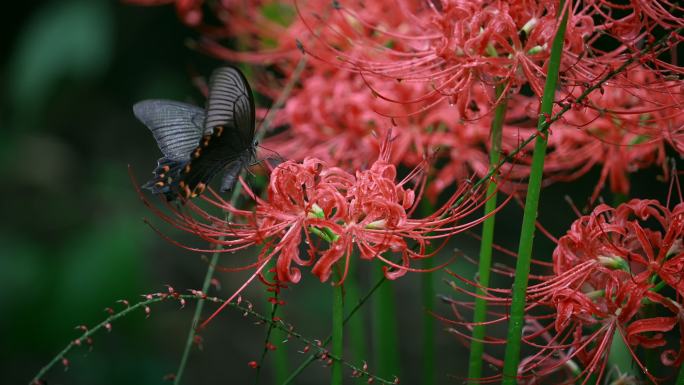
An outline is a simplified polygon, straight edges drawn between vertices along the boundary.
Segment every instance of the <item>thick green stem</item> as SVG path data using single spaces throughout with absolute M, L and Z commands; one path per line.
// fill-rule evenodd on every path
M 351 350 L 353 354 L 353 361 L 358 362 L 366 359 L 366 340 L 364 320 L 362 313 L 355 317 L 348 316 L 349 320 L 348 322 L 349 340 L 351 346 Z M 344 282 L 345 296 L 345 301 L 349 304 L 357 303 L 360 297 L 357 266 L 358 262 L 357 258 L 351 258 L 349 270 Z M 358 378 L 356 384 L 366 384 L 366 379 Z
M 683 364 L 680 368 L 678 376 L 676 381 L 676 385 L 684 385 L 684 366 Z
M 261 370 L 264 365 L 267 354 L 271 350 L 269 345 L 273 345 L 276 349 L 272 355 L 274 358 L 274 376 L 277 381 L 282 381 L 287 378 L 288 372 L 287 354 L 286 345 L 280 342 L 287 338 L 287 334 L 275 327 L 273 323 L 269 323 L 266 334 L 262 354 L 259 360 L 254 379 L 254 385 L 258 384 L 260 378 Z M 282 310 L 279 305 L 280 298 L 279 295 L 279 290 L 267 290 L 265 299 L 271 306 L 270 318 L 274 320 L 282 318 Z M 266 268 L 267 272 L 274 264 L 272 260 Z
M 343 356 L 343 346 L 344 306 L 344 299 L 343 286 L 340 282 L 340 284 L 333 286 L 332 317 L 332 354 L 341 360 Z M 342 363 L 336 359 L 332 364 L 331 385 L 342 385 L 343 380 Z M 340 274 L 336 272 L 335 277 L 336 283 L 340 278 Z
M 508 333 L 504 359 L 503 376 L 502 385 L 512 385 L 517 383 L 517 371 L 520 360 L 521 340 L 525 314 L 526 297 L 535 229 L 547 143 L 546 134 L 538 135 L 536 139 L 526 198 L 514 280 Z M 565 1 L 560 1 L 560 8 L 562 15 L 552 46 L 548 66 L 547 76 L 540 110 L 540 114 L 537 127 L 539 131 L 544 130 L 547 118 L 551 117 L 563 48 L 564 38 L 569 9 L 565 5 Z
M 423 317 L 422 321 L 423 327 L 423 339 L 422 356 L 423 366 L 422 385 L 433 385 L 435 382 L 435 325 L 436 319 L 434 315 L 435 301 L 436 297 L 435 286 L 436 273 L 432 272 L 421 274 L 421 289 L 423 308 Z M 420 208 L 422 216 L 426 217 L 432 214 L 435 210 L 433 205 L 426 199 L 422 199 Z M 428 258 L 421 267 L 425 269 L 430 269 L 434 267 L 435 263 L 433 258 Z M 432 252 L 432 247 L 428 246 L 428 253 Z
M 374 359 L 375 365 L 380 376 L 388 377 L 391 376 L 399 376 L 399 353 L 397 323 L 395 296 L 394 289 L 390 282 L 387 282 L 378 289 L 378 292 L 373 302 L 373 315 L 374 353 Z M 384 276 L 381 263 L 374 270 L 374 275 L 378 279 Z
M 619 373 L 624 374 L 638 375 L 639 371 L 634 363 L 633 359 L 628 347 L 625 343 L 618 329 L 614 333 L 609 352 L 608 361 L 609 367 L 617 367 Z M 616 207 L 628 200 L 628 195 L 620 193 L 613 193 L 612 202 L 612 206 Z M 652 362 L 648 363 L 654 358 L 649 354 L 655 350 L 650 349 L 646 351 L 646 364 L 650 371 L 655 369 Z M 645 312 L 653 311 L 653 308 L 649 309 L 647 304 Z
M 421 287 L 423 307 L 423 359 L 423 368 L 422 385 L 433 385 L 435 382 L 435 320 L 434 311 L 436 294 L 434 281 L 436 275 L 433 271 L 429 273 L 423 273 L 421 277 Z M 423 266 L 426 270 L 434 267 L 434 262 L 433 258 L 428 258 Z
M 279 329 L 272 330 L 272 341 L 277 344 L 277 348 L 273 355 L 274 359 L 274 376 L 278 384 L 279 383 L 285 380 L 289 374 L 289 367 L 287 351 L 287 345 L 282 343 L 287 337 L 287 333 Z M 277 309 L 274 315 L 277 318 L 282 318 L 282 309 Z
M 632 356 L 629 350 L 623 339 L 619 330 L 615 330 L 609 352 L 608 360 L 609 368 L 616 367 L 618 368 L 618 373 L 625 374 L 638 375 L 639 371 L 634 363 Z
M 479 383 L 478 379 L 482 377 L 483 355 L 484 351 L 485 325 L 479 324 L 486 321 L 487 309 L 487 301 L 480 297 L 486 295 L 484 288 L 489 286 L 495 223 L 495 217 L 492 213 L 496 210 L 497 202 L 497 184 L 490 181 L 487 191 L 487 200 L 484 211 L 485 216 L 489 215 L 483 224 L 478 273 L 478 281 L 481 287 L 477 289 L 478 296 L 475 301 L 474 315 L 473 322 L 474 326 L 470 348 L 469 369 L 468 374 L 469 384 L 475 385 Z M 500 160 L 501 146 L 503 123 L 507 105 L 506 98 L 501 96 L 506 88 L 504 84 L 499 84 L 496 88 L 497 98 L 502 98 L 496 108 L 490 134 L 490 170 L 496 167 Z

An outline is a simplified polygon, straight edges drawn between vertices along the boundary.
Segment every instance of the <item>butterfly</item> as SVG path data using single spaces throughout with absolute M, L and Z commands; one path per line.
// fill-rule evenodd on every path
M 216 174 L 223 172 L 220 191 L 225 192 L 233 188 L 242 170 L 253 163 L 256 158 L 255 123 L 255 111 L 253 94 L 245 77 L 237 68 L 227 66 L 214 69 L 209 82 L 209 92 L 205 110 L 190 104 L 168 100 L 155 99 L 138 102 L 133 106 L 134 116 L 150 129 L 163 155 L 153 172 L 153 178 L 142 186 L 155 194 L 163 194 L 169 202 L 181 197 L 187 199 L 193 198 L 202 193 Z

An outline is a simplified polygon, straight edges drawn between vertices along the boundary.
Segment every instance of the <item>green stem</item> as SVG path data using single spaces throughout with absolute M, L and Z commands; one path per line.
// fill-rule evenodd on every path
M 344 320 L 343 325 L 349 322 L 352 317 L 371 297 L 382 285 L 386 280 L 387 280 L 384 276 L 375 283 L 375 284 L 364 297 L 360 299 L 358 303 L 354 306 Z M 298 367 L 295 370 L 281 385 L 288 385 L 292 383 L 303 371 L 309 365 L 317 358 L 316 354 L 310 354 L 304 362 Z M 321 346 L 324 347 L 329 343 L 333 336 L 329 335 L 322 343 Z
M 632 356 L 628 348 L 623 339 L 619 330 L 616 330 L 613 335 L 608 357 L 609 368 L 616 367 L 618 368 L 618 373 L 636 375 L 640 372 L 634 364 Z
M 375 337 L 374 342 L 374 359 L 375 365 L 380 376 L 399 376 L 399 353 L 395 295 L 393 286 L 388 282 L 379 288 L 378 293 L 374 299 L 373 304 L 373 333 Z M 384 277 L 384 273 L 382 269 L 382 264 L 379 263 L 373 270 L 376 279 Z
M 366 356 L 366 342 L 364 320 L 361 313 L 356 317 L 346 317 L 350 320 L 348 328 L 349 332 L 351 348 L 355 361 L 363 360 Z M 349 270 L 344 282 L 345 294 L 345 299 L 348 304 L 353 303 L 357 303 L 360 298 L 357 266 L 358 260 L 355 258 L 351 258 Z M 356 381 L 359 385 L 367 383 L 365 379 L 360 378 Z
M 344 343 L 343 338 L 344 314 L 344 295 L 342 282 L 333 287 L 332 316 L 332 354 L 342 360 Z M 332 365 L 331 385 L 342 385 L 343 380 L 342 363 L 336 359 Z M 335 281 L 338 282 L 342 275 L 335 269 Z
M 537 135 L 535 145 L 526 198 L 513 287 L 509 326 L 505 351 L 502 384 L 507 385 L 513 385 L 517 383 L 517 371 L 520 360 L 521 340 L 525 314 L 526 292 L 528 284 L 533 242 L 538 208 L 547 142 L 547 135 Z M 551 117 L 558 77 L 569 8 L 565 6 L 565 1 L 561 1 L 559 9 L 562 15 L 552 46 L 538 123 L 538 130 L 545 129 L 547 117 Z
M 289 365 L 287 351 L 287 345 L 282 343 L 287 337 L 287 333 L 279 329 L 275 329 L 272 333 L 272 341 L 278 342 L 277 348 L 273 355 L 274 359 L 274 374 L 276 382 L 279 383 L 285 380 L 289 373 Z M 275 317 L 282 318 L 282 309 L 278 308 L 274 314 Z
M 684 365 L 681 365 L 680 368 L 678 376 L 676 381 L 676 385 L 684 385 Z
M 185 345 L 179 365 L 175 375 L 173 384 L 176 385 L 180 384 L 181 379 L 188 360 L 190 351 L 192 347 L 196 333 L 196 328 L 202 313 L 205 301 L 204 299 L 198 300 L 189 330 Z M 220 253 L 216 251 L 212 256 L 211 260 L 207 269 L 201 291 L 207 293 L 215 270 L 215 266 L 217 265 Z
M 264 342 L 264 347 L 256 371 L 254 385 L 258 384 L 262 367 L 264 367 L 265 359 L 269 351 L 269 344 L 273 341 L 273 345 L 276 349 L 273 354 L 275 362 L 274 368 L 275 372 L 275 377 L 279 382 L 286 378 L 288 371 L 287 366 L 287 359 L 286 346 L 280 342 L 288 337 L 279 329 L 274 327 L 272 322 L 268 326 Z M 271 296 L 271 291 L 266 291 L 266 299 L 269 303 L 271 307 L 270 318 L 273 320 L 280 318 L 282 310 L 279 306 L 279 292 L 277 288 L 272 291 L 273 302 L 270 304 Z M 267 266 L 267 272 L 272 266 Z M 273 264 L 271 261 L 269 265 Z
M 591 93 L 598 89 L 608 81 L 617 75 L 623 72 L 640 57 L 646 54 L 656 52 L 666 46 L 670 37 L 684 32 L 684 28 L 679 28 L 664 35 L 651 44 L 649 44 L 637 53 L 632 55 L 616 68 L 608 71 L 606 74 L 593 84 L 588 87 L 575 99 L 575 103 L 580 103 L 586 100 Z M 568 111 L 572 108 L 573 103 L 564 103 L 557 112 L 544 121 L 542 125 L 537 127 L 537 131 L 519 143 L 517 147 L 505 155 L 493 170 L 491 170 L 471 186 L 470 190 L 473 191 L 486 182 L 505 164 L 512 162 L 518 154 L 540 135 L 544 135 L 547 131 L 551 124 L 557 121 Z M 462 202 L 462 197 L 453 204 L 456 206 Z
M 423 376 L 422 385 L 433 385 L 435 382 L 435 322 L 434 311 L 436 294 L 435 289 L 435 272 L 430 272 L 421 274 L 421 287 L 423 307 L 423 356 Z M 428 269 L 435 267 L 434 258 L 428 258 L 423 265 L 423 268 Z
M 609 367 L 617 367 L 620 374 L 629 374 L 637 376 L 639 371 L 634 363 L 633 359 L 628 347 L 625 343 L 621 335 L 619 330 L 616 330 L 613 336 L 609 352 L 608 359 Z M 616 207 L 628 200 L 628 195 L 620 193 L 613 193 L 612 200 L 612 206 Z M 646 352 L 646 365 L 652 372 L 655 368 L 652 361 L 653 357 L 651 353 L 656 351 L 652 349 L 648 349 Z M 645 307 L 647 313 L 654 310 L 654 309 L 647 304 Z
M 198 300 L 188 333 L 185 345 L 174 380 L 173 384 L 178 385 L 180 384 L 196 334 L 197 326 L 202 313 L 205 301 L 204 299 Z M 209 263 L 201 289 L 203 293 L 207 293 L 217 264 L 218 264 L 220 253 L 222 246 L 219 244 L 216 252 L 214 252 Z M 231 196 L 230 202 L 234 205 L 237 201 L 240 195 L 241 189 L 241 184 L 236 184 Z M 233 213 L 226 214 L 226 220 L 229 221 L 232 219 Z M 223 236 L 219 240 L 223 241 Z
M 485 205 L 484 212 L 485 216 L 489 215 L 483 224 L 478 273 L 478 280 L 480 287 L 476 289 L 478 296 L 475 301 L 474 315 L 473 322 L 474 326 L 470 348 L 469 369 L 468 374 L 469 384 L 473 385 L 478 384 L 482 374 L 485 331 L 485 325 L 480 324 L 486 321 L 487 309 L 487 301 L 481 297 L 486 295 L 484 288 L 489 286 L 495 223 L 495 217 L 492 213 L 496 210 L 497 202 L 497 184 L 490 182 L 487 191 L 488 200 Z M 490 170 L 496 167 L 500 159 L 503 123 L 507 106 L 507 99 L 502 95 L 506 87 L 499 83 L 496 87 L 496 96 L 501 99 L 496 108 L 490 134 Z
M 421 274 L 421 289 L 423 308 L 423 317 L 422 321 L 423 327 L 423 345 L 422 354 L 423 368 L 422 385 L 433 385 L 435 381 L 435 320 L 434 313 L 436 293 L 435 286 L 436 273 L 432 272 Z M 430 215 L 435 211 L 434 206 L 426 199 L 422 199 L 420 208 L 422 216 L 426 217 Z M 433 258 L 429 258 L 421 265 L 425 269 L 430 269 L 434 267 L 435 263 Z M 432 252 L 432 248 L 428 245 L 428 253 Z

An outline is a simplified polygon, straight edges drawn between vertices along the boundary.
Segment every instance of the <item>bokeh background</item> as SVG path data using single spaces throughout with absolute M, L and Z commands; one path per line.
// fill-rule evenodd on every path
M 203 103 L 202 96 L 192 84 L 193 75 L 206 75 L 219 63 L 187 48 L 195 33 L 178 22 L 173 7 L 139 7 L 103 0 L 17 1 L 3 11 L 7 19 L 0 26 L 0 130 L 0 180 L 2 184 L 0 235 L 0 383 L 25 383 L 78 333 L 73 327 L 80 324 L 93 325 L 105 317 L 104 309 L 120 299 L 137 300 L 144 293 L 163 291 L 166 283 L 180 290 L 200 287 L 207 265 L 200 256 L 167 244 L 141 220 L 152 215 L 138 199 L 128 174 L 128 164 L 138 180 L 145 180 L 160 154 L 149 132 L 133 117 L 131 105 L 144 98 L 164 98 Z M 195 304 L 180 310 L 177 301 L 154 306 L 150 317 L 138 312 L 113 325 L 112 332 L 96 334 L 92 348 L 79 348 L 67 357 L 72 361 L 67 372 L 59 364 L 46 376 L 50 384 L 79 384 L 164 383 L 163 376 L 176 370 Z M 184 383 L 205 384 L 221 382 L 235 384 L 252 382 L 254 372 L 246 363 L 257 358 L 263 347 L 264 328 L 228 309 L 204 334 L 203 350 L 192 352 Z M 410 274 L 395 283 L 402 364 L 401 383 L 415 384 L 420 375 L 420 278 Z M 305 272 L 302 283 L 285 291 L 285 318 L 302 333 L 313 338 L 325 338 L 329 329 L 330 288 Z M 574 218 L 564 195 L 584 203 L 598 177 L 596 169 L 577 183 L 553 186 L 544 192 L 540 220 L 554 235 L 561 235 Z M 458 376 L 464 375 L 467 350 L 435 320 L 438 330 L 437 377 L 440 383 L 460 383 Z M 497 243 L 514 249 L 522 210 L 513 202 L 497 223 Z M 656 181 L 657 170 L 645 170 L 634 176 L 633 197 L 664 197 L 668 186 Z M 326 383 L 328 369 L 316 362 L 298 379 L 297 384 Z M 444 250 L 449 254 L 455 248 L 468 255 L 476 255 L 477 240 L 463 235 Z M 246 275 L 220 273 L 221 295 L 229 295 Z M 264 289 L 255 284 L 245 295 L 266 313 Z M 554 245 L 539 234 L 536 256 L 547 259 Z M 292 367 L 301 360 L 300 344 L 293 340 L 287 344 Z M 472 278 L 475 268 L 461 259 L 450 268 Z M 439 278 L 437 292 L 451 295 L 448 285 Z M 368 328 L 368 362 L 373 363 L 372 337 Z M 270 383 L 268 362 L 261 383 Z M 450 316 L 446 306 L 438 305 L 438 314 Z M 369 287 L 372 279 L 362 276 L 362 286 Z M 372 315 L 365 313 L 363 322 L 370 326 Z

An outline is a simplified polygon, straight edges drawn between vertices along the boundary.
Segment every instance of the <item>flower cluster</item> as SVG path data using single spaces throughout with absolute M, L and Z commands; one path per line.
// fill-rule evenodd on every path
M 668 172 L 666 158 L 666 149 L 668 144 L 681 154 L 684 117 L 678 110 L 684 102 L 684 96 L 677 82 L 659 82 L 651 72 L 642 69 L 632 71 L 626 75 L 629 84 L 610 82 L 590 94 L 583 104 L 575 106 L 565 113 L 560 121 L 554 125 L 548 138 L 548 150 L 544 171 L 546 184 L 572 181 L 585 174 L 597 165 L 601 167 L 600 177 L 590 200 L 594 202 L 607 182 L 612 193 L 628 195 L 630 189 L 629 174 L 655 165 L 661 167 L 666 180 Z M 511 181 L 510 188 L 524 189 L 526 180 L 529 175 L 529 164 L 531 157 L 532 145 L 524 149 L 509 173 Z M 535 129 L 518 124 L 518 126 L 507 125 L 504 134 L 504 151 L 509 152 L 516 148 L 520 142 L 534 133 Z M 519 98 L 514 103 L 531 106 L 535 101 Z M 534 113 L 528 108 L 528 122 L 533 121 Z M 575 89 L 575 97 L 580 93 Z
M 431 107 L 443 99 L 458 107 L 460 114 L 465 113 L 473 86 L 482 82 L 486 84 L 505 84 L 508 89 L 516 90 L 527 84 L 538 97 L 542 94 L 552 38 L 557 30 L 560 12 L 567 13 L 568 19 L 561 69 L 561 82 L 566 86 L 581 87 L 594 81 L 602 74 L 633 58 L 644 40 L 653 40 L 656 27 L 675 28 L 682 25 L 681 8 L 668 2 L 631 1 L 631 7 L 604 1 L 566 2 L 561 10 L 557 1 L 518 2 L 514 1 L 476 1 L 466 2 L 447 0 L 425 2 L 404 0 L 397 2 L 397 12 L 369 16 L 362 12 L 363 5 L 355 2 L 335 2 L 336 22 L 324 24 L 317 21 L 315 10 L 308 13 L 308 6 L 318 1 L 298 1 L 301 17 L 306 20 L 311 34 L 319 37 L 306 52 L 326 61 L 379 79 L 388 78 L 407 83 L 428 84 L 423 95 L 402 99 L 387 95 L 386 99 L 402 103 L 420 103 Z M 641 62 L 668 71 L 682 74 L 682 68 L 664 61 L 659 50 L 641 58 Z M 334 32 L 349 39 L 343 46 L 324 39 Z M 674 47 L 681 42 L 675 37 L 670 45 Z
M 665 347 L 668 343 L 664 333 L 673 331 L 677 327 L 684 332 L 684 309 L 679 302 L 661 294 L 667 286 L 674 289 L 679 297 L 683 294 L 682 275 L 684 271 L 684 204 L 679 204 L 670 210 L 653 200 L 633 200 L 614 209 L 601 204 L 590 215 L 579 218 L 559 241 L 553 256 L 555 274 L 564 285 L 556 289 L 548 299 L 556 310 L 555 330 L 559 333 L 567 331 L 573 336 L 571 345 L 575 348 L 577 358 L 585 364 L 585 371 L 599 375 L 603 372 L 613 338 L 622 338 L 631 350 L 641 347 L 648 349 Z M 662 365 L 679 367 L 684 359 L 684 334 L 680 334 L 678 348 L 668 348 L 661 355 Z M 637 358 L 636 363 L 645 369 Z M 582 266 L 589 267 L 583 273 Z M 645 370 L 651 379 L 656 379 Z
M 341 280 L 345 277 L 353 251 L 358 250 L 360 258 L 365 260 L 378 259 L 387 265 L 385 273 L 388 278 L 393 279 L 415 269 L 410 262 L 434 256 L 448 238 L 475 226 L 483 220 L 481 216 L 469 221 L 464 219 L 476 212 L 486 200 L 482 190 L 464 182 L 441 207 L 423 218 L 411 218 L 424 188 L 424 174 L 419 167 L 398 183 L 395 166 L 388 162 L 390 156 L 389 143 L 385 141 L 379 158 L 369 169 L 351 174 L 338 167 L 331 167 L 317 158 L 306 158 L 303 162 L 287 161 L 277 166 L 271 173 L 266 198 L 260 198 L 244 183 L 245 193 L 256 201 L 254 211 L 238 209 L 214 193 L 201 197 L 211 205 L 229 213 L 234 219 L 229 221 L 213 215 L 203 205 L 188 201 L 184 207 L 171 207 L 174 214 L 168 215 L 161 211 L 156 213 L 177 228 L 187 231 L 221 247 L 217 251 L 232 252 L 256 245 L 263 245 L 257 261 L 244 268 L 263 267 L 268 260 L 276 259 L 277 280 L 284 283 L 297 282 L 301 279 L 300 266 L 312 266 L 311 271 L 322 281 L 328 281 L 334 264 L 343 259 L 345 265 Z M 300 248 L 307 244 L 307 253 L 301 254 Z M 411 181 L 415 187 L 409 188 Z
M 528 314 L 528 331 L 522 340 L 537 351 L 523 361 L 519 368 L 520 378 L 535 382 L 546 376 L 558 376 L 560 371 L 568 376 L 567 381 L 596 376 L 598 383 L 605 376 L 609 352 L 614 338 L 622 339 L 638 365 L 653 382 L 661 382 L 645 368 L 635 353 L 636 349 L 663 349 L 659 355 L 661 364 L 667 367 L 679 367 L 684 361 L 684 308 L 680 302 L 662 293 L 673 289 L 679 299 L 684 293 L 684 202 L 670 210 L 656 201 L 636 199 L 615 208 L 602 204 L 595 208 L 592 213 L 575 220 L 567 234 L 560 238 L 553 254 L 553 275 L 536 277 L 538 283 L 530 286 L 527 292 Z M 487 299 L 493 304 L 506 306 L 510 301 L 508 290 L 488 289 Z M 666 336 L 679 330 L 678 343 Z M 503 316 L 491 322 L 506 321 Z M 458 321 L 459 325 L 473 325 Z

